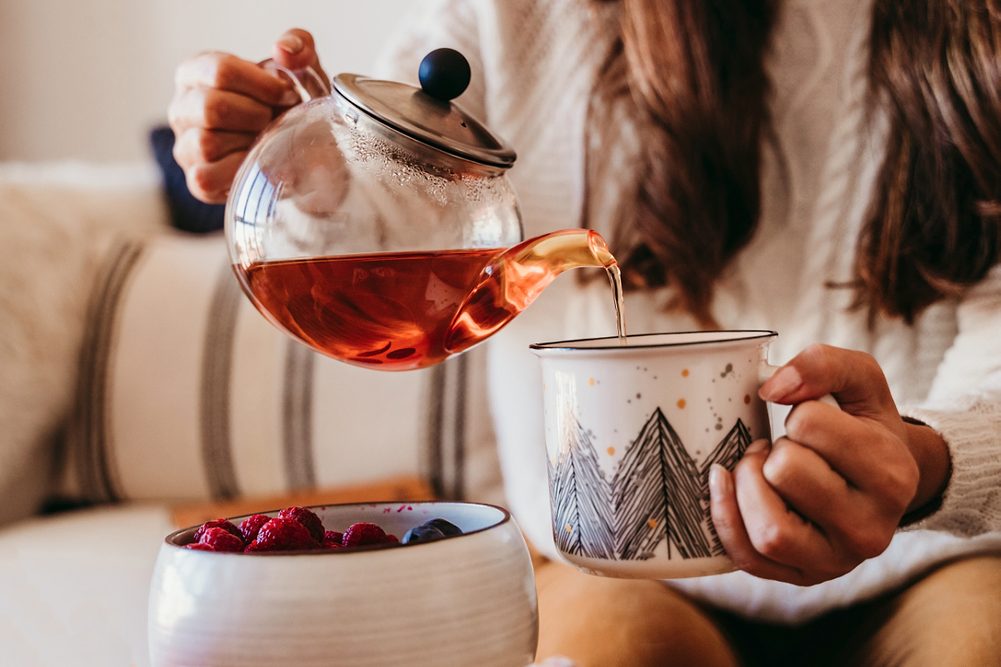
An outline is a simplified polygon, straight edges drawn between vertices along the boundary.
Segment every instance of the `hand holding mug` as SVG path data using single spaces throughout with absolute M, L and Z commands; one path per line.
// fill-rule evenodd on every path
M 755 440 L 732 472 L 713 465 L 710 474 L 712 520 L 720 539 L 736 566 L 754 575 L 807 586 L 840 576 L 885 550 L 905 513 L 921 507 L 938 495 L 948 476 L 948 454 L 943 441 L 928 428 L 906 424 L 900 417 L 880 367 L 870 355 L 817 344 L 807 348 L 762 385 L 758 394 L 764 400 L 795 406 L 786 421 L 786 435 L 769 444 L 767 440 Z M 836 398 L 841 409 L 815 400 L 829 392 Z

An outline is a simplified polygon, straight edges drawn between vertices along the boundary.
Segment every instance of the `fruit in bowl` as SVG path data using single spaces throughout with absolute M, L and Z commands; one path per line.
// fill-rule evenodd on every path
M 394 535 L 386 532 L 377 524 L 366 522 L 355 522 L 342 531 L 326 530 L 320 518 L 308 508 L 291 506 L 279 511 L 275 518 L 260 514 L 253 514 L 243 519 L 238 527 L 226 519 L 216 519 L 202 524 L 195 532 L 190 543 L 183 545 L 187 549 L 205 551 L 257 553 L 301 550 L 346 549 L 364 546 L 399 546 L 402 542 Z M 439 516 L 409 529 L 404 536 L 402 545 L 420 543 L 462 534 L 463 530 Z M 413 506 L 407 505 L 411 512 Z
M 503 508 L 471 503 L 427 502 L 396 502 L 285 508 L 277 511 L 212 521 L 168 535 L 160 551 L 151 586 L 149 617 L 151 665 L 336 665 L 518 666 L 531 662 L 535 651 L 537 624 L 535 587 L 528 550 L 513 519 Z

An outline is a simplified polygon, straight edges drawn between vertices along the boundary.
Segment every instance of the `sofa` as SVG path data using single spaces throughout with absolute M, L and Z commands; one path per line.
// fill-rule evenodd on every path
M 169 226 L 158 173 L 153 164 L 103 166 L 74 163 L 34 165 L 0 166 L 0 236 L 3 292 L 0 331 L 0 392 L 4 435 L 0 439 L 0 499 L 0 592 L 0 641 L 5 665 L 139 665 L 145 663 L 145 609 L 149 576 L 161 537 L 172 527 L 165 503 L 113 505 L 39 515 L 55 486 L 62 428 L 74 402 L 89 285 L 108 239 L 120 234 L 139 239 L 165 233 Z

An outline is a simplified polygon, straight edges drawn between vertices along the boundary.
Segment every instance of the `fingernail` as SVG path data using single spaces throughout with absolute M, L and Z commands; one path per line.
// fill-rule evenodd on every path
M 762 452 L 766 449 L 768 445 L 768 441 L 764 439 L 759 439 L 752 442 L 746 449 L 744 454 L 754 454 Z
M 305 45 L 303 40 L 299 37 L 293 34 L 283 35 L 277 42 L 277 45 L 283 50 L 290 54 L 296 54 L 303 50 Z
M 795 367 L 787 365 L 778 370 L 771 378 L 764 383 L 759 391 L 759 396 L 763 399 L 769 401 L 780 401 L 802 386 L 803 382 L 802 378 Z
M 732 491 L 732 484 L 729 473 L 722 465 L 715 463 L 710 467 L 709 476 L 709 482 L 711 497 L 719 499 L 730 495 Z
M 278 102 L 277 106 L 282 107 L 290 107 L 299 104 L 302 100 L 299 94 L 289 86 L 289 89 L 284 92 L 281 99 Z M 287 84 L 287 80 L 284 80 Z

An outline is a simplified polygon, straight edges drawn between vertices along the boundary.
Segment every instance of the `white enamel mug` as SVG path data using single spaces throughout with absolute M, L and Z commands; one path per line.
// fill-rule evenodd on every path
M 767 363 L 768 346 L 778 333 L 764 329 L 631 335 L 622 343 L 615 337 L 539 343 L 530 346 L 541 359 L 544 387 L 545 421 L 553 532 L 556 545 L 567 561 L 592 574 L 635 578 L 675 578 L 723 573 L 734 569 L 713 528 L 709 512 L 708 470 L 714 462 L 732 470 L 752 440 L 783 436 L 788 406 L 768 405 L 758 397 L 759 385 L 777 369 Z M 768 407 L 775 427 L 769 428 Z

